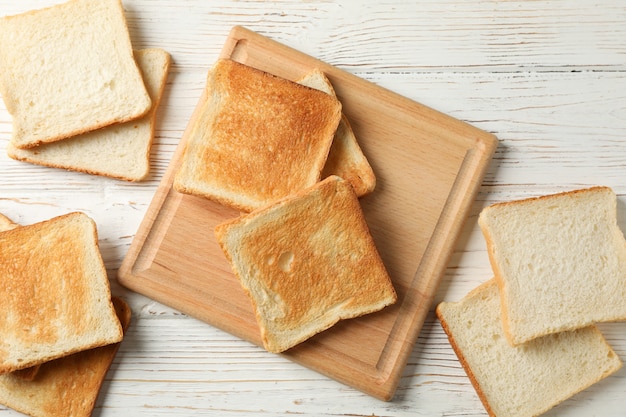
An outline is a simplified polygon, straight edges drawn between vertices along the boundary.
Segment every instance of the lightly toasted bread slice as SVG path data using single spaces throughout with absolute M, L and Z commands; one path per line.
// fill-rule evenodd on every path
M 28 368 L 21 369 L 13 372 L 12 374 L 17 377 L 27 380 L 33 380 L 39 369 L 39 365 L 35 365 Z M 20 226 L 16 223 L 15 223 L 5 215 L 0 214 L 0 232 L 13 229 Z
M 180 192 L 205 197 L 240 210 L 248 212 L 313 185 L 318 182 L 341 116 L 341 105 L 337 99 L 325 93 L 270 74 L 228 59 L 219 59 L 208 73 L 206 85 L 206 101 L 199 116 L 190 121 L 191 127 L 181 164 L 175 176 L 174 189 Z
M 504 328 L 510 344 L 517 345 L 540 336 L 587 326 L 593 323 L 626 320 L 626 241 L 617 223 L 616 206 L 616 194 L 608 187 L 593 187 L 585 189 L 510 202 L 494 204 L 482 210 L 478 222 L 486 239 L 489 258 L 501 291 Z
M 620 369 L 623 363 L 606 341 L 596 326 L 591 326 L 535 339 L 517 347 L 511 346 L 506 339 L 502 327 L 499 291 L 494 279 L 480 285 L 458 302 L 443 302 L 437 306 L 436 313 L 457 356 L 488 413 L 491 417 L 533 417 L 543 413 L 570 397 Z
M 114 123 L 127 121 L 140 117 L 150 109 L 151 101 L 134 58 L 121 0 L 70 0 L 65 3 L 0 19 L 0 92 L 13 121 L 12 144 L 19 148 L 27 148 L 59 140 Z
M 153 140 L 157 111 L 166 82 L 170 64 L 170 55 L 162 49 L 153 48 L 136 51 L 135 56 L 153 104 L 149 112 L 139 119 L 112 125 L 63 140 L 26 149 L 20 149 L 9 143 L 7 153 L 11 158 L 40 165 L 71 170 L 115 178 L 128 181 L 140 181 L 148 175 L 150 167 L 150 151 Z
M 357 196 L 361 197 L 370 193 L 375 189 L 376 178 L 372 168 L 361 148 L 346 116 L 343 113 L 333 140 L 326 163 L 322 172 L 322 179 L 332 175 L 336 175 L 349 181 L 354 188 Z M 322 71 L 317 68 L 295 82 L 309 87 L 314 88 L 336 97 L 335 91 L 331 83 Z
M 0 403 L 20 412 L 36 417 L 87 417 L 91 416 L 104 379 L 112 363 L 119 348 L 120 342 L 109 345 L 83 351 L 42 364 L 38 374 L 31 382 L 17 377 L 13 374 L 0 375 Z M 131 321 L 131 311 L 128 305 L 120 298 L 114 296 L 112 300 L 118 318 L 125 333 Z
M 0 324 L 0 374 L 26 368 L 82 350 L 118 342 L 122 339 L 122 331 L 111 301 L 110 286 L 98 245 L 96 225 L 86 214 L 75 212 L 31 225 L 19 227 L 0 233 L 0 297 L 3 301 Z
M 396 293 L 367 226 L 357 197 L 350 183 L 336 176 L 332 176 L 308 188 L 251 213 L 216 226 L 215 232 L 217 240 L 231 264 L 235 273 L 252 302 L 265 348 L 271 352 L 281 352 L 332 326 L 340 320 L 375 312 L 397 301 Z

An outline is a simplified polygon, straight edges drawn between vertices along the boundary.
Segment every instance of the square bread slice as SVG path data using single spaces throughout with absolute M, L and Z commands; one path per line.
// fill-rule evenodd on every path
M 59 140 L 114 123 L 132 120 L 145 114 L 152 105 L 134 58 L 121 0 L 71 0 L 65 3 L 0 19 L 0 92 L 13 121 L 13 145 L 19 148 L 27 148 Z
M 437 305 L 436 312 L 457 356 L 488 413 L 491 417 L 530 417 L 537 416 L 620 369 L 623 363 L 606 341 L 596 326 L 592 326 L 539 338 L 518 347 L 511 346 L 506 340 L 502 328 L 499 292 L 496 282 L 492 279 L 476 288 L 458 302 L 444 302 Z
M 19 227 L 0 233 L 0 299 L 4 302 L 0 314 L 0 374 L 26 368 L 83 350 L 118 342 L 122 339 L 122 331 L 111 302 L 110 285 L 99 250 L 95 223 L 86 214 L 75 212 L 31 225 Z
M 157 111 L 166 82 L 170 61 L 170 55 L 162 49 L 153 48 L 136 51 L 135 56 L 153 104 L 149 112 L 139 119 L 123 123 L 115 124 L 60 141 L 41 145 L 27 149 L 20 149 L 9 143 L 7 152 L 10 158 L 40 165 L 82 172 L 130 181 L 140 181 L 148 175 L 150 167 L 150 152 L 153 140 Z
M 12 375 L 19 377 L 26 380 L 32 380 L 37 373 L 39 369 L 39 365 L 35 365 L 28 368 L 21 369 L 13 372 Z M 19 226 L 19 224 L 15 223 L 5 215 L 0 214 L 0 232 L 13 229 Z
M 307 189 L 279 201 L 272 205 L 219 225 L 215 229 L 216 237 L 244 289 L 251 298 L 265 348 L 271 352 L 281 352 L 332 326 L 340 320 L 351 318 L 377 311 L 397 301 L 396 293 L 364 219 L 358 199 L 350 183 L 336 176 L 332 176 Z
M 357 196 L 361 197 L 370 193 L 374 190 L 376 183 L 376 178 L 372 168 L 359 145 L 358 141 L 346 116 L 343 113 L 333 140 L 326 163 L 322 172 L 322 179 L 332 175 L 336 175 L 349 181 L 354 188 Z M 322 71 L 315 69 L 296 82 L 319 90 L 336 97 L 335 89 Z
M 517 201 L 496 204 L 485 208 L 480 214 L 478 222 L 486 240 L 489 258 L 501 291 L 504 326 L 508 339 L 514 346 L 540 336 L 586 326 L 598 322 L 626 320 L 626 241 L 617 223 L 615 194 L 609 187 L 593 187 L 585 189 Z
M 88 417 L 92 415 L 101 386 L 119 348 L 120 342 L 109 345 L 83 351 L 42 364 L 36 377 L 30 382 L 17 377 L 13 374 L 0 375 L 0 403 L 20 412 L 37 417 Z M 131 311 L 128 305 L 121 299 L 117 297 L 112 298 L 117 316 L 125 333 L 131 320 Z
M 206 197 L 240 210 L 248 212 L 312 185 L 319 181 L 341 114 L 341 105 L 337 99 L 325 93 L 227 59 L 219 59 L 209 71 L 206 86 L 207 99 L 200 114 L 190 121 L 191 128 L 180 167 L 175 176 L 174 187 L 179 192 Z

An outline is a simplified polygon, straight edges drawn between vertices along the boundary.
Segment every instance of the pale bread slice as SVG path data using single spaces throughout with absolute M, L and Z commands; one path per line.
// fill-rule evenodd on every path
M 13 121 L 12 143 L 20 149 L 56 141 L 118 122 L 123 122 L 140 117 L 150 109 L 151 101 L 134 58 L 121 0 L 71 0 L 65 3 L 0 19 L 0 92 Z
M 518 347 L 511 346 L 507 341 L 502 328 L 499 291 L 493 279 L 476 288 L 458 302 L 442 302 L 437 307 L 436 312 L 456 354 L 489 415 L 493 417 L 526 417 L 537 416 L 620 369 L 622 362 L 595 325 L 547 336 L 530 341 Z
M 215 230 L 217 240 L 231 264 L 244 289 L 251 298 L 265 348 L 271 352 L 281 352 L 332 326 L 340 320 L 359 316 L 377 311 L 395 302 L 397 297 L 391 281 L 371 236 L 357 197 L 350 183 L 333 175 L 309 188 L 241 217 L 218 225 Z
M 35 365 L 28 368 L 21 369 L 13 372 L 12 374 L 17 377 L 27 380 L 32 380 L 37 373 L 39 369 L 39 365 Z M 5 215 L 0 214 L 0 232 L 13 229 L 19 226 L 19 224 L 15 223 Z
M 586 189 L 492 205 L 482 210 L 478 222 L 485 236 L 490 261 L 501 290 L 504 327 L 509 341 L 516 345 L 543 335 L 583 327 L 598 322 L 626 320 L 626 241 L 617 223 L 615 194 L 609 187 L 594 187 Z
M 375 189 L 376 177 L 370 164 L 363 152 L 352 129 L 347 117 L 343 113 L 331 146 L 326 163 L 322 172 L 322 179 L 332 175 L 336 175 L 349 181 L 354 188 L 357 196 L 361 197 L 370 193 Z M 336 97 L 335 91 L 331 83 L 322 71 L 317 68 L 296 81 L 300 84 L 319 90 Z
M 170 55 L 162 49 L 153 48 L 136 51 L 135 56 L 153 104 L 149 112 L 139 119 L 119 124 L 115 124 L 60 141 L 41 145 L 27 149 L 20 149 L 9 143 L 7 150 L 9 156 L 14 159 L 41 165 L 65 169 L 131 181 L 140 181 L 148 175 L 150 167 L 150 151 L 153 142 L 157 111 L 166 82 L 170 61 Z
M 36 417 L 86 417 L 91 416 L 104 379 L 112 363 L 119 348 L 120 342 L 80 352 L 42 364 L 36 377 L 30 382 L 11 374 L 0 375 L 0 403 L 20 412 Z M 125 333 L 131 320 L 131 311 L 128 305 L 120 298 L 114 296 L 112 300 L 118 318 Z
M 244 211 L 249 211 L 266 205 L 318 182 L 341 116 L 341 105 L 337 99 L 325 93 L 227 59 L 219 59 L 208 73 L 206 85 L 206 100 L 199 115 L 190 121 L 190 130 L 181 164 L 175 176 L 174 187 L 176 191 L 201 196 Z
M 5 231 L 0 234 L 0 297 L 3 301 L 3 307 L 0 313 L 0 374 L 30 367 L 82 350 L 118 342 L 122 339 L 122 332 L 111 302 L 110 285 L 99 250 L 95 223 L 84 213 L 71 213 L 42 222 Z

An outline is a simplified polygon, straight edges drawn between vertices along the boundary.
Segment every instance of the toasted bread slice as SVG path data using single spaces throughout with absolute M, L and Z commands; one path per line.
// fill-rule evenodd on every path
M 118 122 L 124 122 L 141 116 L 149 110 L 151 101 L 134 58 L 121 0 L 71 0 L 62 4 L 0 19 L 0 92 L 13 121 L 12 144 L 21 149 L 59 140 Z
M 374 190 L 376 183 L 376 178 L 372 168 L 359 145 L 356 137 L 346 116 L 342 112 L 342 117 L 340 121 L 332 143 L 326 163 L 322 172 L 322 179 L 332 175 L 336 175 L 349 181 L 355 189 L 356 194 L 360 197 L 370 193 Z M 314 88 L 336 97 L 335 91 L 331 83 L 321 70 L 315 69 L 296 82 L 309 87 Z
M 460 301 L 455 303 L 443 302 L 437 306 L 436 312 L 454 350 L 490 416 L 504 417 L 508 416 L 523 417 L 538 416 L 561 402 L 620 369 L 622 364 L 618 356 L 608 344 L 598 329 L 593 325 L 580 329 L 547 336 L 530 341 L 520 347 L 513 347 L 507 341 L 502 328 L 499 292 L 495 280 L 491 280 L 476 288 Z
M 481 212 L 478 222 L 485 236 L 490 262 L 502 293 L 502 305 L 505 330 L 509 341 L 514 345 L 548 334 L 587 326 L 597 322 L 626 320 L 626 241 L 617 223 L 615 194 L 609 187 L 594 187 L 587 189 L 492 205 Z
M 13 374 L 0 375 L 0 403 L 20 412 L 33 416 L 42 417 L 86 417 L 91 416 L 100 390 L 106 374 L 119 348 L 120 342 L 109 345 L 80 352 L 42 364 L 36 377 L 31 382 L 17 377 Z M 127 329 L 131 319 L 131 311 L 128 305 L 121 299 L 113 296 L 113 304 L 124 333 Z
M 340 320 L 359 316 L 380 310 L 396 301 L 396 294 L 364 219 L 359 202 L 350 183 L 333 175 L 309 188 L 242 217 L 218 225 L 215 231 L 217 239 L 253 304 L 265 348 L 271 352 L 281 352 L 330 327 Z
M 122 331 L 112 305 L 108 277 L 99 251 L 95 223 L 83 213 L 71 213 L 47 221 L 20 227 L 0 233 L 0 297 L 3 301 L 0 324 L 0 374 L 26 368 L 79 351 L 121 341 Z
M 170 63 L 170 56 L 165 50 L 153 48 L 136 51 L 135 56 L 153 104 L 149 112 L 139 119 L 119 124 L 112 125 L 63 140 L 27 149 L 19 149 L 10 143 L 7 148 L 8 155 L 14 159 L 41 165 L 105 176 L 130 181 L 140 181 L 148 175 L 150 166 L 150 151 L 153 140 L 156 114 L 165 85 Z
M 17 377 L 27 380 L 32 380 L 38 372 L 39 364 L 31 367 L 14 371 L 13 374 Z M 0 214 L 0 232 L 13 229 L 19 226 L 19 224 L 15 223 L 4 215 Z
M 190 121 L 191 127 L 181 165 L 175 176 L 174 188 L 180 192 L 202 196 L 244 211 L 250 211 L 317 183 L 319 179 L 341 116 L 341 105 L 337 99 L 327 94 L 272 75 L 228 59 L 220 59 L 214 64 L 207 77 L 206 92 L 207 98 L 198 117 Z

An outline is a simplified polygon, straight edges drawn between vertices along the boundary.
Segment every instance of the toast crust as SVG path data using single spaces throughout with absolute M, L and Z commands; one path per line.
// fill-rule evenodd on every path
M 11 230 L 19 226 L 20 225 L 14 222 L 6 216 L 2 214 L 0 214 L 0 232 Z
M 497 417 L 489 402 L 486 394 L 483 390 L 474 373 L 462 350 L 458 344 L 451 329 L 448 324 L 442 311 L 442 302 L 434 310 L 447 337 L 449 342 L 459 361 L 459 362 L 466 373 L 483 406 L 490 417 Z M 468 293 L 467 297 L 470 297 L 482 291 L 490 284 L 488 283 L 482 283 L 479 287 L 475 288 Z
M 358 200 L 351 185 L 344 180 L 334 176 L 272 205 L 218 225 L 214 231 L 218 241 L 253 304 L 265 348 L 271 352 L 281 352 L 330 327 L 340 320 L 359 316 L 379 310 L 395 302 L 397 296 L 363 217 Z
M 192 125 L 180 168 L 174 178 L 174 189 L 180 192 L 205 197 L 240 210 L 248 212 L 315 184 L 319 179 L 341 116 L 341 103 L 329 95 L 228 59 L 220 59 L 214 64 L 207 77 L 207 99 L 198 118 L 191 121 Z

